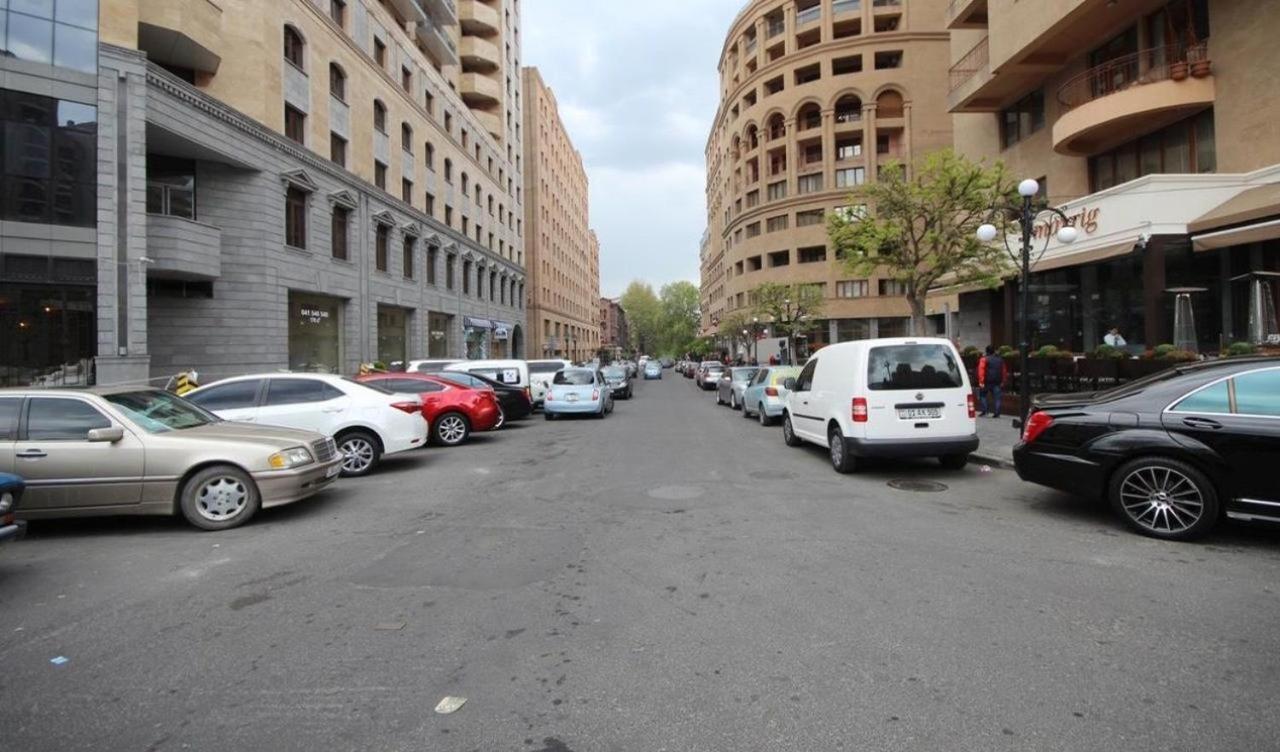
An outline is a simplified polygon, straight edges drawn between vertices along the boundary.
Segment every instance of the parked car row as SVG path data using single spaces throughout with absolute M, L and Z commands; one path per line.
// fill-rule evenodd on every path
M 14 388 L 0 390 L 0 542 L 21 536 L 26 520 L 99 515 L 181 515 L 193 525 L 204 530 L 221 530 L 244 524 L 261 509 L 306 499 L 342 477 L 359 477 L 373 472 L 384 458 L 434 445 L 447 448 L 465 443 L 474 433 L 498 430 L 508 422 L 528 417 L 533 411 L 531 374 L 548 373 L 543 362 L 508 361 L 411 362 L 405 372 L 369 373 L 350 378 L 337 375 L 287 372 L 238 376 L 202 386 L 181 397 L 167 391 L 145 387 L 99 387 L 69 390 Z M 599 369 L 574 367 L 556 360 L 543 394 L 547 420 L 567 414 L 609 415 L 615 394 L 631 399 L 633 386 L 624 369 L 610 369 L 611 381 Z

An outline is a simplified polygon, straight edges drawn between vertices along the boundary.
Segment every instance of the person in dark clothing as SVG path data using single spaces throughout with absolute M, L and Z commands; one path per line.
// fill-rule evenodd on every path
M 979 389 L 980 415 L 985 417 L 990 413 L 992 417 L 1000 418 L 1003 385 L 1007 377 L 1007 366 L 1002 357 L 997 354 L 993 346 L 987 345 L 984 356 L 979 360 L 977 372 Z M 988 404 L 988 397 L 992 398 L 992 405 L 989 411 Z

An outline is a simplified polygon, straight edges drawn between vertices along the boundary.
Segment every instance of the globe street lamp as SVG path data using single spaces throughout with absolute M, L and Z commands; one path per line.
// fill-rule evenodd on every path
M 1057 240 L 1065 245 L 1074 243 L 1078 237 L 1078 232 L 1069 216 L 1060 209 L 1043 205 L 1035 205 L 1034 198 L 1041 188 L 1035 179 L 1025 179 L 1018 185 L 1018 192 L 1022 199 L 1020 206 L 1008 203 L 1000 203 L 993 207 L 991 214 L 1002 213 L 1017 213 L 1021 232 L 1020 259 L 1015 256 L 1015 261 L 1020 261 L 1020 268 L 1022 308 L 1020 319 L 1020 421 L 1016 424 L 1019 428 L 1025 425 L 1031 406 L 1031 386 L 1029 370 L 1030 330 L 1031 326 L 1030 307 L 1030 273 L 1033 262 L 1031 256 L 1033 231 L 1037 218 L 1046 213 L 1056 215 L 1063 223 L 1056 233 Z M 981 225 L 976 232 L 977 239 L 984 243 L 992 243 L 1000 233 L 996 225 L 989 221 Z M 1046 250 L 1051 236 L 1046 232 L 1045 246 L 1040 255 Z M 1014 257 L 1014 252 L 1008 246 L 1007 237 L 1003 240 L 1010 255 Z

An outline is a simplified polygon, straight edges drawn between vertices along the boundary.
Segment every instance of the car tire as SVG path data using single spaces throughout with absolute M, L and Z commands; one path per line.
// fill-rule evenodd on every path
M 470 423 L 464 414 L 454 411 L 438 415 L 432 429 L 434 443 L 443 446 L 457 446 L 466 442 L 471 431 Z
M 953 454 L 951 455 L 945 455 L 938 458 L 941 465 L 944 469 L 956 471 L 964 469 L 968 462 L 968 454 Z
M 341 477 L 361 477 L 369 474 L 380 463 L 381 451 L 376 437 L 367 431 L 359 430 L 352 430 L 339 434 L 336 439 L 339 454 L 343 456 Z
M 759 403 L 757 411 L 757 415 L 760 425 L 767 427 L 772 425 L 773 419 L 768 416 L 765 410 L 763 403 Z
M 257 486 L 249 475 L 238 468 L 228 465 L 215 465 L 201 470 L 191 476 L 182 486 L 179 498 L 179 508 L 185 519 L 195 527 L 208 531 L 226 530 L 241 525 L 254 516 L 260 507 L 261 500 Z
M 731 393 L 729 405 L 732 410 L 739 410 L 740 408 L 736 397 L 736 393 Z
M 803 441 L 795 434 L 790 415 L 789 413 L 784 413 L 783 420 L 783 435 L 784 443 L 790 447 L 798 447 L 802 445 Z
M 752 419 L 752 415 L 747 408 L 745 401 L 741 406 L 741 414 L 743 418 L 748 420 Z
M 544 407 L 544 419 L 547 421 L 551 421 L 555 419 L 556 415 L 550 412 L 546 412 Z
M 721 397 L 718 388 L 716 391 L 716 404 L 723 407 L 724 403 Z
M 1202 472 L 1186 462 L 1164 457 L 1147 457 L 1133 460 L 1120 467 L 1111 477 L 1107 494 L 1112 507 L 1133 530 L 1144 535 L 1165 540 L 1191 540 L 1207 534 L 1219 521 L 1220 507 L 1217 490 L 1210 479 Z
M 850 453 L 844 437 L 838 426 L 832 425 L 828 432 L 828 453 L 834 469 L 840 474 L 847 474 L 856 471 L 856 460 Z

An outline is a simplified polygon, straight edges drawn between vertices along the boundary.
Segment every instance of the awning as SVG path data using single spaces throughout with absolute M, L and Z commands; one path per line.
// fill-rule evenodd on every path
M 509 339 L 513 325 L 507 322 L 499 321 L 495 321 L 492 322 L 494 326 L 494 339 L 503 340 Z
M 1233 225 L 1280 215 L 1280 183 L 1268 183 L 1247 189 L 1191 222 L 1187 226 L 1187 233 L 1194 234 L 1214 230 Z
M 463 316 L 463 320 L 464 328 L 482 329 L 489 330 L 494 329 L 494 322 L 488 319 L 467 316 Z
M 1280 238 L 1280 219 L 1272 219 L 1229 229 L 1195 235 L 1192 239 L 1193 247 L 1196 251 L 1203 251 Z
M 1056 253 L 1051 256 L 1043 258 L 1032 266 L 1032 274 L 1036 273 L 1081 265 L 1127 255 L 1134 252 L 1138 240 L 1136 239 L 1097 248 L 1071 253 Z

